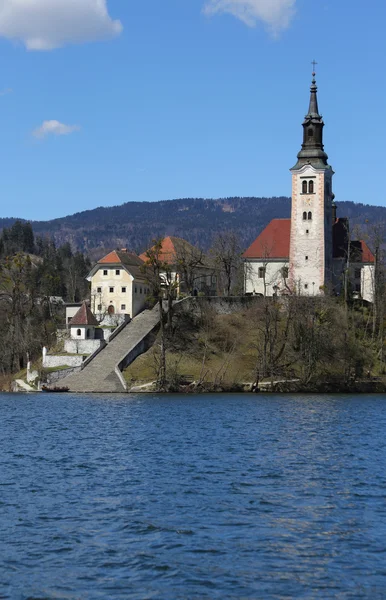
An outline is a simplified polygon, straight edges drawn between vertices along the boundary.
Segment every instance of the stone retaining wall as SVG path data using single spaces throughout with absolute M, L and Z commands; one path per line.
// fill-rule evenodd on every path
M 101 344 L 101 340 L 97 339 L 85 340 L 76 340 L 70 339 L 65 341 L 64 348 L 65 352 L 72 354 L 91 354 L 95 352 L 99 348 Z
M 78 366 L 79 367 L 75 367 L 52 372 L 48 374 L 47 373 L 46 380 L 48 385 L 54 384 L 59 381 L 70 375 L 78 372 L 82 369 Z
M 83 360 L 83 356 L 81 355 L 74 356 L 66 355 L 46 355 L 43 364 L 43 368 L 52 368 L 64 366 L 73 367 L 81 367 Z
M 262 302 L 263 298 L 259 296 L 233 296 L 229 297 L 189 297 L 180 302 L 177 302 L 174 306 L 174 311 L 192 312 L 194 314 L 200 315 L 205 308 L 210 308 L 220 315 L 225 314 L 231 314 L 243 311 Z

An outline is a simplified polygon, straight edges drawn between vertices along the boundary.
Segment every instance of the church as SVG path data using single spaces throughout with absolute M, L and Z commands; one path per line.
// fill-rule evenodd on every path
M 273 219 L 243 254 L 244 261 L 245 293 L 269 296 L 293 293 L 305 296 L 328 294 L 339 295 L 346 282 L 354 297 L 373 302 L 375 259 L 365 241 L 351 239 L 348 218 L 337 218 L 337 209 L 334 199 L 332 183 L 334 172 L 328 162 L 328 157 L 324 150 L 323 137 L 324 121 L 319 113 L 316 80 L 313 72 L 308 112 L 303 123 L 303 142 L 295 164 L 290 170 L 292 174 L 291 219 Z

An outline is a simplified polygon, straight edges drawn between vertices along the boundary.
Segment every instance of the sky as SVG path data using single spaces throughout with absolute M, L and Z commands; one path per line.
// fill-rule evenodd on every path
M 334 190 L 337 202 L 346 200 L 386 206 L 386 186 L 379 186 L 379 160 L 383 159 L 386 134 L 386 72 L 384 67 L 386 2 L 378 0 L 253 0 L 0 0 L 0 216 L 46 220 L 101 206 L 117 205 L 132 201 L 153 201 L 187 197 L 270 196 L 291 195 L 291 169 L 302 142 L 302 122 L 308 108 L 312 68 L 311 61 L 316 60 L 319 107 L 325 121 L 324 142 L 334 172 Z

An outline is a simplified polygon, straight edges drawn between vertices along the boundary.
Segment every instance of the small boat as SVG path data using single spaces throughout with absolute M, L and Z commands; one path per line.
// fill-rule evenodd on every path
M 64 393 L 69 391 L 69 388 L 67 387 L 48 387 L 47 385 L 43 385 L 42 387 L 42 391 L 46 392 L 59 393 Z

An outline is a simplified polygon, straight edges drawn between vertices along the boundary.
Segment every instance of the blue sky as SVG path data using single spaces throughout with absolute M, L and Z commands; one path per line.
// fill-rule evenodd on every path
M 381 0 L 363 1 L 311 0 L 69 0 L 2 0 L 4 6 L 0 11 L 0 164 L 1 216 L 18 216 L 31 219 L 49 219 L 100 206 L 116 205 L 129 201 L 151 201 L 187 197 L 262 196 L 290 195 L 291 181 L 289 170 L 295 163 L 302 139 L 301 123 L 308 107 L 312 59 L 316 58 L 319 105 L 325 121 L 325 148 L 335 172 L 334 185 L 335 199 L 386 205 L 386 193 L 374 175 L 374 164 L 383 158 L 386 129 L 384 117 L 386 89 L 384 64 L 386 4 Z

